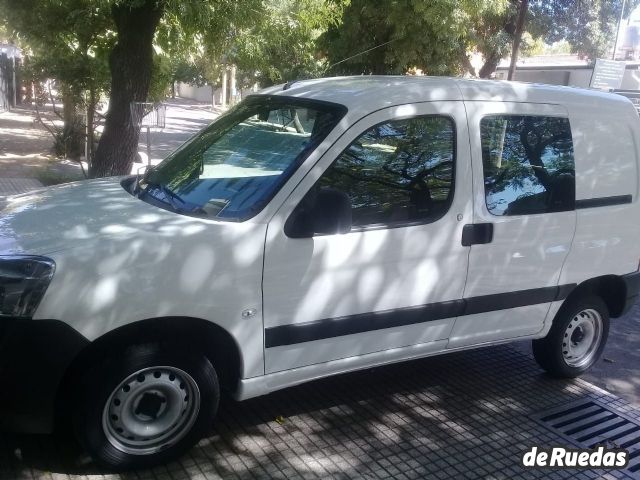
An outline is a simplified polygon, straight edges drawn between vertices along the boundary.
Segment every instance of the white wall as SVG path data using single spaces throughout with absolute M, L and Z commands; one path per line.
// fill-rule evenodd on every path
M 515 76 L 515 80 L 519 81 L 557 85 L 566 85 L 587 88 L 589 87 L 593 68 L 563 68 L 545 69 L 544 67 L 534 68 L 529 67 L 525 69 L 516 70 Z M 620 88 L 626 90 L 640 90 L 640 70 L 627 68 Z M 506 79 L 507 73 L 507 69 L 499 69 L 496 73 L 496 78 Z
M 202 86 L 200 87 L 184 83 L 179 82 L 177 85 L 177 93 L 180 97 L 194 100 L 210 104 L 212 100 L 212 86 L 208 85 Z M 219 102 L 219 93 L 216 97 L 216 102 Z
M 577 87 L 588 88 L 592 77 L 593 69 L 589 68 L 590 69 L 575 69 L 570 71 L 570 76 L 568 85 Z
M 199 87 L 185 83 L 178 82 L 176 94 L 182 98 L 190 99 L 210 104 L 212 99 L 212 85 L 207 85 Z M 253 89 L 246 89 L 238 88 L 236 101 L 239 101 L 247 95 L 256 90 Z M 215 88 L 215 101 L 218 106 L 221 104 L 221 96 L 222 88 Z M 227 96 L 227 102 L 230 102 L 230 98 Z

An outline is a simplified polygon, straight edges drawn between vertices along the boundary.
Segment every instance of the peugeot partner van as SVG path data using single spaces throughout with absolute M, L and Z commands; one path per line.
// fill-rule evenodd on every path
M 537 362 L 553 376 L 575 377 L 594 365 L 604 348 L 611 318 L 623 316 L 640 292 L 640 209 L 638 201 L 640 122 L 631 101 L 620 96 L 571 88 L 444 78 L 371 76 L 309 80 L 273 87 L 246 98 L 144 175 L 77 182 L 10 198 L 0 218 L 0 418 L 4 429 L 43 433 L 69 421 L 82 445 L 100 464 L 117 469 L 154 465 L 181 454 L 208 431 L 224 388 L 239 401 L 329 375 L 405 360 L 530 338 Z

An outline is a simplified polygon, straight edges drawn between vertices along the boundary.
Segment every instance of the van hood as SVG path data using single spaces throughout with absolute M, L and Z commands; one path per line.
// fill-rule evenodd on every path
M 0 208 L 0 255 L 17 254 L 29 254 L 44 255 L 81 246 L 87 246 L 98 239 L 121 235 L 125 232 L 129 234 L 138 229 L 148 230 L 149 225 L 153 224 L 156 228 L 163 224 L 163 220 L 176 220 L 176 214 L 148 204 L 129 194 L 121 185 L 122 177 L 76 182 L 43 189 L 24 194 L 8 197 Z M 149 221 L 151 215 L 153 220 Z

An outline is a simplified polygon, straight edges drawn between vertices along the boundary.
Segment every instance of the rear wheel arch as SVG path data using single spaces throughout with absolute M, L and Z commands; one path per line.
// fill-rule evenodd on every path
M 236 341 L 228 331 L 213 322 L 193 317 L 163 317 L 142 320 L 125 325 L 107 333 L 90 343 L 73 361 L 67 370 L 58 390 L 56 400 L 57 424 L 66 424 L 68 418 L 65 406 L 70 404 L 69 400 L 75 386 L 75 381 L 89 365 L 93 365 L 101 359 L 130 345 L 154 342 L 185 346 L 191 349 L 199 349 L 209 360 L 217 372 L 221 386 L 227 389 L 234 389 L 242 375 L 243 365 L 241 351 Z
M 610 317 L 617 318 L 623 314 L 627 296 L 626 293 L 626 285 L 623 279 L 617 275 L 604 275 L 587 280 L 579 284 L 569 295 L 565 300 L 563 304 L 570 304 L 578 298 L 590 295 L 595 295 L 601 298 L 608 308 Z

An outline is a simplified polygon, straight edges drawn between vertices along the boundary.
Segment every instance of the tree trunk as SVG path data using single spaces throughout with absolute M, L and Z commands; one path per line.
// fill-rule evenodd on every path
M 515 73 L 516 66 L 520 44 L 522 37 L 524 24 L 528 8 L 528 0 L 521 0 L 519 8 L 515 32 L 513 41 L 510 65 L 508 73 L 508 80 L 513 80 Z
M 56 141 L 63 143 L 58 148 L 62 150 L 66 158 L 76 161 L 78 161 L 82 155 L 84 134 L 83 127 L 83 123 L 80 115 L 78 111 L 78 100 L 67 86 L 63 86 L 62 91 L 63 114 L 62 115 L 64 123 L 62 134 Z
M 137 152 L 139 135 L 139 128 L 132 120 L 130 102 L 142 102 L 146 100 L 151 80 L 153 61 L 152 43 L 155 31 L 163 12 L 163 3 L 156 0 L 144 0 L 135 8 L 130 8 L 127 2 L 115 4 L 111 10 L 117 33 L 117 42 L 110 55 L 111 89 L 109 109 L 106 116 L 104 131 L 98 145 L 90 173 L 90 177 L 99 177 L 129 174 Z
M 93 163 L 94 149 L 95 121 L 95 114 L 97 103 L 96 92 L 94 88 L 90 88 L 89 94 L 89 98 L 87 106 L 87 126 L 86 130 L 87 134 L 86 145 L 86 156 L 85 160 L 90 167 Z
M 386 47 L 382 47 L 377 49 L 372 52 L 374 58 L 373 62 L 372 75 L 382 75 L 389 74 L 388 67 L 385 60 L 386 58 Z
M 493 52 L 489 54 L 488 53 L 483 64 L 478 73 L 479 78 L 488 79 L 495 72 L 502 57 L 497 52 Z

